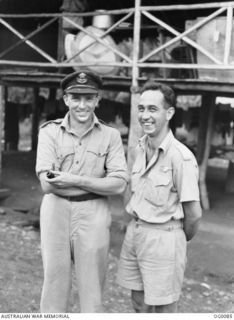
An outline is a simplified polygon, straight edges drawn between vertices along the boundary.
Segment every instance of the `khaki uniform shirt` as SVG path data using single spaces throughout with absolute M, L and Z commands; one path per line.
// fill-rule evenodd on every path
M 44 123 L 41 127 L 39 133 L 36 167 L 37 175 L 52 169 L 68 172 L 79 175 L 84 175 L 101 178 L 104 177 L 116 177 L 128 181 L 127 167 L 121 138 L 118 130 L 103 124 L 94 116 L 93 122 L 90 128 L 79 138 L 69 125 L 69 111 L 64 118 Z
M 171 131 L 170 131 L 165 138 L 152 158 L 146 166 L 146 151 L 147 135 L 140 139 L 137 149 L 137 156 L 132 170 L 131 185 L 132 196 L 126 208 L 128 213 L 148 222 L 153 223 L 164 223 L 172 219 L 178 220 L 184 217 L 182 202 L 193 201 L 199 201 L 198 174 L 198 166 L 195 158 L 191 151 L 184 145 L 175 139 Z

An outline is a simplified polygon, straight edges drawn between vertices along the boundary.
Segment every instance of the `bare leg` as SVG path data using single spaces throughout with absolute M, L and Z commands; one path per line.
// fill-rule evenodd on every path
M 153 313 L 154 311 L 154 306 L 146 305 L 144 302 L 144 291 L 140 291 L 132 290 L 131 293 L 132 304 L 134 309 L 136 313 Z
M 174 302 L 174 303 L 166 305 L 156 306 L 154 306 L 155 310 L 154 312 L 157 313 L 176 313 L 177 311 L 177 302 Z
M 132 290 L 131 293 L 132 304 L 134 309 L 136 313 L 176 313 L 177 311 L 177 302 L 172 303 L 172 304 L 157 306 L 148 305 L 144 303 L 144 291 L 140 291 Z

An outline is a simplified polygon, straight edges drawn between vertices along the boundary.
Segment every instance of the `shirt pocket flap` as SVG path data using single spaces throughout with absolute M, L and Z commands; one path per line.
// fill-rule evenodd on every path
M 96 156 L 97 157 L 103 157 L 107 155 L 107 150 L 103 149 L 104 150 L 100 149 L 102 150 L 98 149 L 87 149 L 87 152 L 92 154 Z
M 160 186 L 165 186 L 169 185 L 170 181 L 170 177 L 167 176 L 169 175 L 165 175 L 155 174 L 150 177 L 150 178 L 153 183 L 153 184 L 155 187 Z
M 171 178 L 166 175 L 160 175 L 158 173 L 148 178 L 150 178 L 145 188 L 144 195 L 145 193 L 145 199 L 147 200 L 153 205 L 157 207 L 162 206 L 166 206 L 167 203 L 169 198 L 170 188 L 170 184 Z
M 99 146 L 96 147 L 95 149 L 95 146 L 91 148 L 89 147 L 86 152 L 85 159 L 85 168 L 86 166 L 92 176 L 97 177 L 103 177 L 106 173 L 106 159 L 108 154 L 108 150 L 106 148 Z

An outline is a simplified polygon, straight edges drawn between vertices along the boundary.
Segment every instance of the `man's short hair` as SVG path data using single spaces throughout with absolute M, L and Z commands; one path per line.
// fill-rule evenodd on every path
M 151 90 L 155 91 L 159 91 L 163 94 L 165 102 L 164 106 L 166 110 L 167 109 L 171 107 L 175 107 L 175 94 L 172 88 L 166 85 L 152 81 L 147 81 L 143 86 L 141 90 L 141 94 L 146 91 Z

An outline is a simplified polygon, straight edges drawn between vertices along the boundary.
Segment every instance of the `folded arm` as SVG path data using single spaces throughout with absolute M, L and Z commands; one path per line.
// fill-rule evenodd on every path
M 83 193 L 89 192 L 93 192 L 102 195 L 107 195 L 119 194 L 123 193 L 126 187 L 127 183 L 124 179 L 117 177 L 108 177 L 100 178 L 84 176 L 75 175 L 70 173 L 57 171 L 51 171 L 55 174 L 55 178 L 49 179 L 47 178 L 45 173 L 41 174 L 40 178 L 42 189 L 44 193 L 53 193 L 59 195 L 79 195 Z
M 78 188 L 74 188 L 70 187 L 71 188 L 65 187 L 56 182 L 54 182 L 54 179 L 49 179 L 47 178 L 47 174 L 48 173 L 44 172 L 39 175 L 41 186 L 43 193 L 47 194 L 52 193 L 59 196 L 76 196 L 87 193 L 86 191 Z
M 90 171 L 84 169 L 81 175 L 73 174 L 69 172 L 62 171 L 58 171 L 60 167 L 56 155 L 55 144 L 56 146 L 56 133 L 52 132 L 53 126 L 52 124 L 51 127 L 47 126 L 41 130 L 40 129 L 38 144 L 37 159 L 36 170 L 40 180 L 42 189 L 44 193 L 52 193 L 63 196 L 75 196 L 89 192 L 93 192 L 102 195 L 106 195 L 121 194 L 126 188 L 128 178 L 127 167 L 122 143 L 119 131 L 113 129 L 108 147 L 105 162 L 105 168 L 103 168 L 103 173 L 102 177 L 90 176 L 93 174 L 82 174 Z M 55 174 L 55 178 L 49 179 L 46 177 L 47 171 L 51 171 L 52 165 L 54 162 L 56 170 L 52 171 Z

